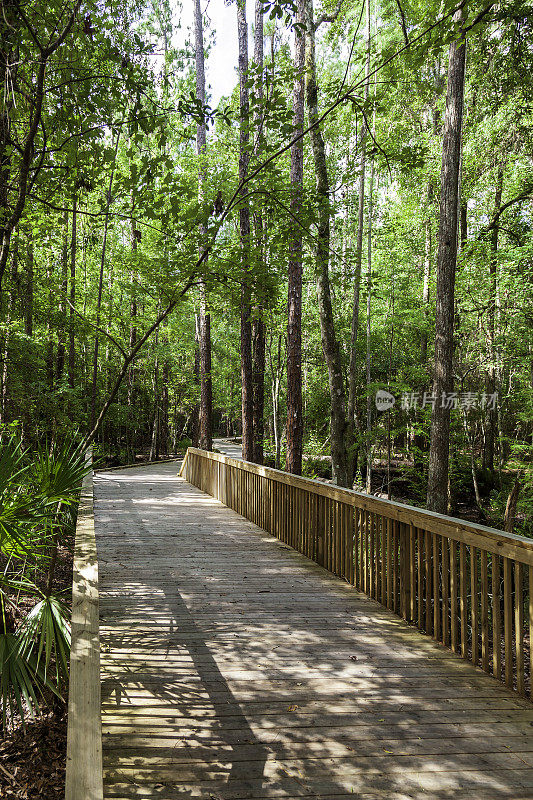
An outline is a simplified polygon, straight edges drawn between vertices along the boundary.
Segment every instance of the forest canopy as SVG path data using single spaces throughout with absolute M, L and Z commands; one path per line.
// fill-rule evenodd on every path
M 205 2 L 76 2 L 4 0 L 0 31 L 2 95 L 0 138 L 0 418 L 1 432 L 32 448 L 45 441 L 93 443 L 95 455 L 117 465 L 177 453 L 192 443 L 211 450 L 214 436 L 242 437 L 243 458 L 532 535 L 533 317 L 532 7 L 528 2 L 401 0 L 273 0 L 212 2 L 235 29 L 235 54 L 218 32 Z M 228 49 L 225 78 L 234 76 L 232 90 L 219 99 L 220 76 L 210 71 L 210 60 L 219 49 Z

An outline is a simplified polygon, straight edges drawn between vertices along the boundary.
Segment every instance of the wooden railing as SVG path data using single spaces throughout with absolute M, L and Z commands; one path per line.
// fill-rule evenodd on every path
M 101 705 L 99 621 L 99 599 L 98 566 L 94 524 L 93 499 L 93 475 L 92 471 L 83 479 L 76 527 L 73 570 L 71 646 L 68 709 L 66 783 L 65 800 L 102 800 L 103 795 Z M 89 450 L 87 458 L 92 461 L 92 455 Z
M 531 695 L 531 644 L 533 640 L 533 540 L 397 503 L 194 448 L 188 448 L 180 474 L 187 480 L 331 572 L 345 579 L 356 587 L 522 695 Z

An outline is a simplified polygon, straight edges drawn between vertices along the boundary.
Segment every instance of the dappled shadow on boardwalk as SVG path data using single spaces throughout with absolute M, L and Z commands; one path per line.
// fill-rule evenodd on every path
M 207 798 L 314 797 L 533 797 L 532 714 L 529 706 L 380 607 L 197 490 L 174 478 L 175 465 L 156 466 L 100 476 L 97 489 L 97 526 L 101 578 L 104 748 L 107 797 L 203 797 Z

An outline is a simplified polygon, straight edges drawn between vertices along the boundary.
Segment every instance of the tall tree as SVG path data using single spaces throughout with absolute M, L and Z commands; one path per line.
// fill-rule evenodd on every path
M 61 261 L 61 278 L 59 290 L 58 308 L 60 323 L 58 327 L 58 337 L 56 359 L 56 379 L 58 383 L 62 380 L 65 362 L 66 349 L 64 336 L 66 325 L 66 303 L 68 284 L 68 215 L 65 211 L 64 218 L 64 228 L 62 240 Z
M 493 215 L 494 223 L 490 236 L 489 277 L 489 302 L 488 325 L 489 365 L 487 373 L 487 395 L 492 395 L 497 391 L 497 350 L 496 346 L 497 330 L 496 318 L 498 277 L 497 272 L 498 265 L 499 221 L 499 215 L 502 203 L 503 183 L 503 163 L 498 168 L 495 190 Z M 483 466 L 491 472 L 494 471 L 495 444 L 497 436 L 497 412 L 492 403 L 488 403 L 485 436 L 485 444 L 483 452 Z
M 75 385 L 75 327 L 74 320 L 76 296 L 76 266 L 77 244 L 77 194 L 75 190 L 73 198 L 72 217 L 72 227 L 70 245 L 70 275 L 69 298 L 69 328 L 68 371 L 69 385 L 73 389 Z
M 248 188 L 246 184 L 241 190 L 239 218 L 242 267 L 240 323 L 242 413 L 242 455 L 245 460 L 252 461 L 254 454 L 253 419 L 253 375 L 252 352 L 252 306 L 251 271 L 249 262 L 250 250 L 250 212 Z M 240 95 L 240 121 L 239 180 L 243 181 L 248 173 L 250 140 L 250 118 L 248 76 L 248 31 L 245 0 L 237 0 L 238 46 L 238 64 Z
M 301 474 L 303 446 L 303 420 L 301 346 L 302 286 L 302 236 L 301 229 L 292 223 L 289 246 L 288 279 L 287 365 L 287 437 L 286 470 L 291 473 Z M 293 90 L 293 131 L 296 136 L 303 131 L 304 119 L 305 73 L 305 0 L 296 0 L 294 68 L 295 72 Z M 291 146 L 291 164 L 290 168 L 291 198 L 290 206 L 293 217 L 297 218 L 301 215 L 303 184 L 303 139 L 299 139 Z
M 373 210 L 375 167 L 375 160 L 372 156 L 371 163 L 368 196 L 368 220 L 367 243 L 367 298 L 366 321 L 366 489 L 367 493 L 371 493 L 374 444 L 372 440 L 372 399 L 371 392 L 372 370 L 372 344 L 371 340 L 372 324 L 372 294 L 373 290 L 372 259 Z
M 137 293 L 135 279 L 135 270 L 131 268 L 129 277 L 130 289 L 130 306 L 129 311 L 130 317 L 129 340 L 129 348 L 131 352 L 137 343 L 137 316 L 138 312 L 137 301 Z M 132 360 L 127 375 L 127 402 L 130 418 L 135 419 L 136 389 L 136 377 L 135 360 Z M 137 249 L 138 245 L 138 233 L 133 219 L 134 205 L 132 201 L 131 240 L 131 247 L 134 260 L 136 260 Z M 128 438 L 128 458 L 134 461 L 135 438 L 133 430 Z
M 358 201 L 357 229 L 351 322 L 350 349 L 348 376 L 347 429 L 349 486 L 353 485 L 357 463 L 355 439 L 357 404 L 357 342 L 359 322 L 361 273 L 362 261 L 364 222 L 364 208 L 365 194 L 367 125 L 365 117 L 361 124 L 360 144 L 361 150 L 359 172 Z M 367 102 L 369 92 L 370 58 L 371 50 L 370 23 L 370 0 L 366 0 L 366 50 L 364 98 Z
M 30 190 L 43 166 L 43 151 L 34 145 L 44 125 L 43 112 L 46 94 L 47 68 L 54 55 L 63 45 L 71 33 L 82 1 L 77 0 L 66 14 L 66 22 L 63 18 L 66 8 L 62 10 L 51 35 L 47 32 L 41 41 L 34 28 L 28 22 L 26 15 L 21 15 L 18 3 L 14 0 L 8 0 L 2 4 L 2 19 L 0 25 L 0 91 L 2 95 L 2 110 L 0 118 L 0 284 L 8 262 L 10 245 L 13 234 L 23 214 Z M 13 90 L 19 59 L 11 59 L 20 28 L 26 28 L 33 47 L 31 62 L 36 64 L 33 80 L 24 82 L 24 95 L 27 111 L 27 122 L 22 138 L 14 149 L 11 140 L 11 112 L 14 107 Z M 46 139 L 42 149 L 46 151 Z M 24 61 L 30 55 L 26 52 Z M 14 196 L 10 202 L 10 193 Z
M 116 134 L 114 153 L 109 179 L 106 200 L 104 219 L 104 227 L 100 259 L 96 316 L 96 333 L 94 341 L 92 379 L 91 404 L 91 429 L 94 428 L 96 421 L 97 389 L 99 344 L 100 340 L 99 329 L 101 318 L 101 309 L 103 293 L 103 285 L 110 216 L 110 212 L 112 201 L 112 191 L 115 174 L 120 136 L 120 128 Z
M 265 268 L 264 262 L 266 254 L 265 232 L 263 215 L 260 209 L 256 209 L 253 214 L 255 246 L 258 258 L 261 262 L 258 269 L 259 277 L 255 287 L 256 301 L 253 314 L 252 331 L 253 359 L 253 461 L 262 465 L 264 453 L 264 393 L 265 371 L 265 341 L 264 298 L 262 275 Z M 263 137 L 263 126 L 264 110 L 262 104 L 264 97 L 263 77 L 264 59 L 264 6 L 262 0 L 256 0 L 255 11 L 254 42 L 254 54 L 256 109 L 254 119 L 254 130 L 257 137 L 254 156 L 260 156 Z
M 422 302 L 425 321 L 425 326 L 422 332 L 420 347 L 420 355 L 421 365 L 425 366 L 427 362 L 428 338 L 427 326 L 429 311 L 430 287 L 432 256 L 432 214 L 431 210 L 432 194 L 432 183 L 430 178 L 427 183 L 426 198 L 426 204 L 427 208 L 424 226 L 425 238 L 424 245 L 423 279 Z
M 459 38 L 450 44 L 446 104 L 443 135 L 439 226 L 436 277 L 435 359 L 433 388 L 434 402 L 432 412 L 428 478 L 427 505 L 430 510 L 446 514 L 448 499 L 449 444 L 450 430 L 450 409 L 446 397 L 453 389 L 453 346 L 455 279 L 457 251 L 459 187 L 466 52 L 466 41 L 463 26 L 465 13 L 462 7 L 454 16 L 459 32 Z
M 335 330 L 335 322 L 332 306 L 329 273 L 329 264 L 331 229 L 331 216 L 330 185 L 324 140 L 319 120 L 315 48 L 316 27 L 313 12 L 313 0 L 306 0 L 306 51 L 305 55 L 306 75 L 306 97 L 316 181 L 318 224 L 318 232 L 315 251 L 315 273 L 322 347 L 327 367 L 330 397 L 330 432 L 332 467 L 332 474 L 334 482 L 342 486 L 349 486 L 346 440 L 346 399 L 340 350 Z
M 34 254 L 33 237 L 31 228 L 28 228 L 27 237 L 26 269 L 25 282 L 24 324 L 25 335 L 29 337 L 33 337 L 33 317 L 34 295 Z
M 207 289 L 204 281 L 201 281 L 200 292 L 199 337 L 200 361 L 200 393 L 199 416 L 199 447 L 206 450 L 212 450 L 212 384 L 211 321 L 208 305 Z M 200 0 L 194 0 L 195 59 L 196 67 L 196 97 L 204 108 L 206 99 L 205 82 L 205 67 L 203 25 L 200 4 Z M 197 153 L 200 161 L 198 174 L 199 198 L 200 204 L 204 199 L 205 167 L 204 161 L 206 153 L 206 122 L 204 116 L 197 125 Z M 199 227 L 200 241 L 200 258 L 206 247 L 206 226 L 201 222 Z

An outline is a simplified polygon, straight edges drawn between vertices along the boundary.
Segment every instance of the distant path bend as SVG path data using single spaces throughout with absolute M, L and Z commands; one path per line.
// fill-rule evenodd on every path
M 235 459 L 242 459 L 242 445 L 235 443 L 228 439 L 219 438 L 213 440 L 213 448 L 223 454 Z

